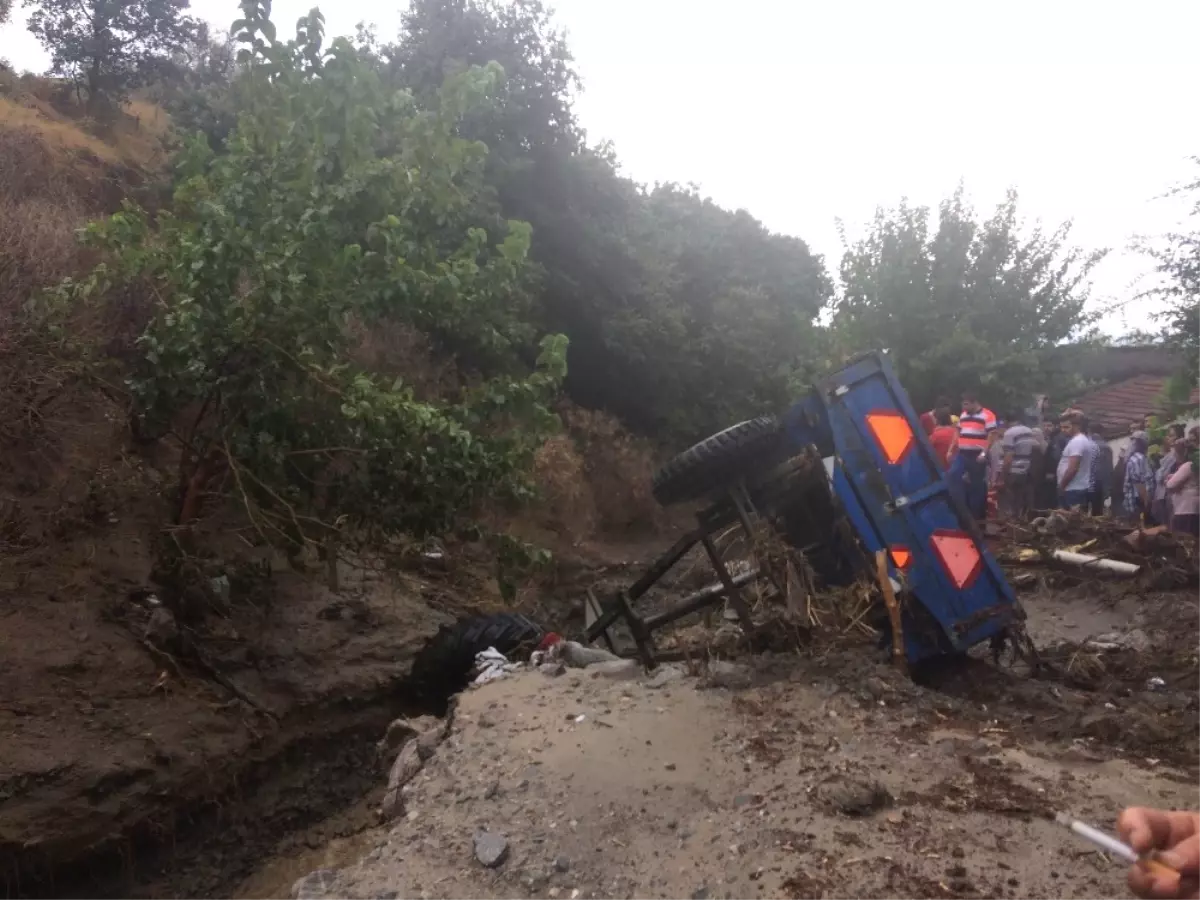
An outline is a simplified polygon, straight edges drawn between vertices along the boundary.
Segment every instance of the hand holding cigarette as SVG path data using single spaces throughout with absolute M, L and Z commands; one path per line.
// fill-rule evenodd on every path
M 1128 881 L 1130 889 L 1140 898 L 1200 898 L 1200 814 L 1192 812 L 1170 811 L 1130 806 L 1118 817 L 1117 828 L 1122 838 L 1143 858 L 1151 855 L 1162 866 L 1150 866 L 1144 861 L 1135 863 L 1129 868 Z M 1164 871 L 1163 866 L 1170 868 L 1173 872 Z

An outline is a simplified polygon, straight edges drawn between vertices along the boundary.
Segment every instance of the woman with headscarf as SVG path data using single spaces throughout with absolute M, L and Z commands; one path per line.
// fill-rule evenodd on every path
M 1194 427 L 1188 430 L 1186 442 L 1177 442 L 1176 455 L 1182 462 L 1167 481 L 1167 487 L 1172 501 L 1173 517 L 1170 524 L 1173 531 L 1188 533 L 1200 537 L 1200 458 L 1196 455 L 1200 449 L 1200 427 Z
M 1155 479 L 1147 458 L 1148 437 L 1145 432 L 1138 431 L 1131 437 L 1131 449 L 1126 461 L 1124 488 L 1124 507 L 1126 516 L 1136 524 L 1152 524 L 1150 510 L 1153 497 L 1154 483 Z
M 1170 525 L 1173 517 L 1172 507 L 1174 498 L 1167 488 L 1167 482 L 1184 461 L 1182 447 L 1185 437 L 1183 424 L 1173 423 L 1167 427 L 1166 435 L 1163 441 L 1163 455 L 1159 466 L 1155 473 L 1155 484 L 1153 490 L 1153 515 L 1157 524 Z

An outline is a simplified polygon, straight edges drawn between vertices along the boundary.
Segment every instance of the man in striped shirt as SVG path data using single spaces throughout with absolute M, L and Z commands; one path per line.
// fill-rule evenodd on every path
M 987 493 L 987 476 L 986 467 L 989 436 L 997 427 L 997 421 L 993 412 L 981 405 L 974 393 L 963 393 L 963 411 L 959 419 L 958 451 L 953 460 L 949 473 L 950 489 L 964 502 L 970 512 L 981 523 L 986 517 Z

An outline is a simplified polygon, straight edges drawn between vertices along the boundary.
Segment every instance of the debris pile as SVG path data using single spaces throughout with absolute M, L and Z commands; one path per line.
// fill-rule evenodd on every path
M 1026 523 L 1013 522 L 989 523 L 987 528 L 993 549 L 1002 563 L 1017 566 L 1044 566 L 1071 571 L 1078 575 L 1096 577 L 1136 577 L 1140 585 L 1152 590 L 1167 590 L 1200 585 L 1200 561 L 1195 540 L 1189 536 L 1173 533 L 1162 527 L 1136 529 L 1114 519 L 1093 517 L 1079 512 L 1054 512 Z

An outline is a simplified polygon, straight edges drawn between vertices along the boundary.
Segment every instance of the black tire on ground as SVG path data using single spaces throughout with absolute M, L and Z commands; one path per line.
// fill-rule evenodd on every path
M 415 692 L 428 702 L 442 702 L 465 688 L 469 681 L 476 654 L 491 647 L 508 656 L 528 656 L 546 634 L 544 629 L 525 617 L 513 612 L 460 619 L 451 625 L 443 625 L 424 645 L 415 658 L 411 669 L 410 683 Z
M 733 484 L 738 478 L 779 461 L 783 441 L 780 422 L 774 416 L 765 416 L 742 422 L 711 436 L 678 455 L 664 465 L 654 477 L 652 487 L 655 498 L 664 506 L 696 499 L 720 488 Z

